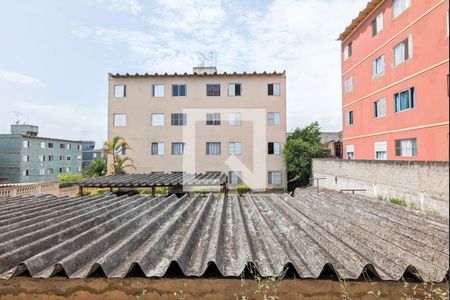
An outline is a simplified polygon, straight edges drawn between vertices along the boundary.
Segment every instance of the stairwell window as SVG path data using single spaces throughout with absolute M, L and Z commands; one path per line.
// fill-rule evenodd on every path
M 282 180 L 281 179 L 281 171 L 269 171 L 268 174 L 268 184 L 281 184 Z
M 353 111 L 350 111 L 346 112 L 346 119 L 345 117 L 346 126 L 349 126 L 353 124 Z
M 117 98 L 121 98 L 126 97 L 126 86 L 124 85 L 114 85 L 114 97 Z
M 230 142 L 229 145 L 229 155 L 240 155 L 241 153 L 241 143 L 239 142 Z
M 26 162 L 27 162 L 31 159 L 29 159 L 29 155 L 24 155 L 23 157 L 23 161 Z
M 23 176 L 29 176 L 29 170 L 23 170 L 22 173 Z
M 394 94 L 394 111 L 396 112 L 400 112 L 406 110 L 413 109 L 415 106 L 415 94 L 414 87 L 412 87 L 408 89 Z
M 372 61 L 372 78 L 376 78 L 384 74 L 385 67 L 384 56 L 385 55 L 381 55 L 381 56 Z
M 164 85 L 160 84 L 154 84 L 152 87 L 152 93 L 153 97 L 164 97 Z
M 207 96 L 220 96 L 220 84 L 207 84 L 206 88 L 207 90 Z
M 126 127 L 126 114 L 113 114 L 113 121 L 114 127 Z M 61 145 L 63 145 L 62 143 Z
M 241 96 L 241 84 L 233 83 L 228 85 L 228 96 Z
M 46 147 L 46 143 L 45 142 L 41 142 L 40 144 L 40 148 L 43 149 L 47 148 Z
M 229 125 L 232 126 L 241 126 L 242 120 L 241 122 L 242 117 L 241 113 L 229 113 Z
M 410 139 L 405 139 L 395 140 L 395 150 L 396 156 L 403 157 L 414 157 L 418 154 L 417 153 L 416 139 L 414 138 Z
M 25 140 L 23 142 L 23 148 L 29 148 L 29 141 Z
M 412 35 L 410 35 L 410 36 L 402 41 L 393 48 L 393 66 L 395 67 L 412 58 Z
M 372 28 L 372 37 L 376 36 L 384 27 L 383 16 L 384 18 L 384 14 L 382 11 L 376 18 L 372 20 L 371 24 Z
M 386 115 L 386 98 L 385 98 L 378 100 L 374 102 L 374 117 L 377 118 L 382 117 Z
M 45 175 L 45 169 L 42 169 L 42 167 L 39 171 L 39 175 Z
M 344 84 L 344 93 L 350 93 L 353 89 L 353 82 L 352 77 L 347 77 L 349 78 L 345 79 Z
M 268 145 L 268 154 L 271 155 L 280 155 L 281 153 L 281 144 L 278 142 L 269 142 Z
M 164 126 L 164 114 L 160 113 L 152 113 L 152 126 L 155 127 L 160 127 Z
M 280 123 L 280 113 L 278 112 L 268 112 L 267 115 L 267 121 L 268 125 L 279 125 Z
M 240 171 L 230 171 L 229 174 L 229 183 L 234 185 L 237 184 L 241 184 L 242 182 L 242 172 Z
M 409 8 L 411 4 L 411 0 L 393 0 L 392 7 L 392 13 L 393 19 L 397 18 L 400 15 L 408 8 Z
M 271 96 L 280 96 L 280 84 L 278 83 L 271 83 L 269 84 L 268 85 L 268 95 Z
M 206 155 L 220 155 L 221 153 L 221 143 L 219 142 L 207 142 L 206 145 Z
M 351 57 L 352 53 L 352 42 L 349 42 L 344 48 L 344 60 L 348 60 Z
M 172 86 L 172 95 L 173 97 L 186 96 L 186 85 L 184 84 L 175 84 L 173 85 Z
M 220 117 L 220 113 L 207 113 L 206 116 L 206 125 L 213 125 L 217 126 L 221 124 Z
M 171 149 L 172 155 L 183 155 L 184 153 L 185 143 L 179 142 L 175 142 L 171 144 Z
M 162 142 L 153 142 L 151 145 L 151 154 L 154 155 L 164 155 L 164 143 Z

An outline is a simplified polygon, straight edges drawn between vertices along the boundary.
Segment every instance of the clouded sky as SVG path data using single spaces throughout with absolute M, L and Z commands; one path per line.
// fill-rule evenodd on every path
M 213 50 L 217 53 L 217 67 L 220 72 L 265 71 L 287 71 L 287 114 L 289 131 L 318 119 L 323 130 L 332 131 L 341 129 L 340 43 L 335 39 L 366 4 L 366 0 L 151 0 L 3 0 L 0 15 L 0 133 L 9 133 L 9 125 L 18 119 L 40 126 L 40 135 L 73 139 L 92 139 L 101 144 L 107 137 L 107 73 L 191 72 L 193 66 L 200 62 L 198 53 Z

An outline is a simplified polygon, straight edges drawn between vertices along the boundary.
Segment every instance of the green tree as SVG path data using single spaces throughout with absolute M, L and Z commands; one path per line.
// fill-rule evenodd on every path
M 83 170 L 83 177 L 91 178 L 92 177 L 97 177 L 106 175 L 107 168 L 106 163 L 106 159 L 102 158 L 100 159 L 96 159 L 91 161 Z
M 113 174 L 126 174 L 125 169 L 128 168 L 136 169 L 131 158 L 120 155 L 127 150 L 131 150 L 130 146 L 125 139 L 119 136 L 115 136 L 114 138 L 105 142 L 103 149 L 103 153 L 105 157 L 112 156 L 113 161 Z
M 68 172 L 64 173 L 59 173 L 57 177 L 58 177 L 58 181 L 60 186 L 66 186 L 71 184 L 69 183 L 73 183 L 82 179 L 82 175 L 78 173 L 75 173 Z
M 284 159 L 287 167 L 287 172 L 288 182 L 295 182 L 297 186 L 304 186 L 308 185 L 311 174 L 311 159 L 314 158 L 324 157 L 327 155 L 320 140 L 320 130 L 319 123 L 316 121 L 301 129 L 297 128 L 293 133 L 288 136 L 283 152 Z

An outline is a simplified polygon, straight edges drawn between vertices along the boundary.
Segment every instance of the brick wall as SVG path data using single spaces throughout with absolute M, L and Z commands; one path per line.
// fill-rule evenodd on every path
M 449 210 L 449 162 L 415 161 L 390 161 L 356 160 L 313 159 L 312 166 L 313 178 L 322 177 L 327 179 L 321 180 L 318 186 L 334 190 L 347 189 L 366 189 L 366 192 L 358 192 L 370 197 L 397 197 L 405 200 L 409 204 L 413 203 L 422 210 L 427 211 L 434 210 L 445 216 L 448 216 Z

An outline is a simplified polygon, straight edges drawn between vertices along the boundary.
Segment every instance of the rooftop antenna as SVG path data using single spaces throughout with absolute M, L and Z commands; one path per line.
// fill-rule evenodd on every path
M 201 67 L 216 67 L 217 65 L 217 55 L 215 50 L 213 49 L 206 52 L 199 51 L 198 53 L 198 57 L 200 62 L 198 66 Z
M 10 111 L 10 113 L 12 113 L 16 115 L 16 123 L 15 123 L 16 125 L 20 123 L 19 115 L 20 116 L 25 116 L 22 112 L 16 111 Z
M 88 131 L 87 128 L 83 128 L 85 129 L 79 131 L 81 135 L 79 139 L 81 140 L 85 140 L 86 139 L 88 135 Z

